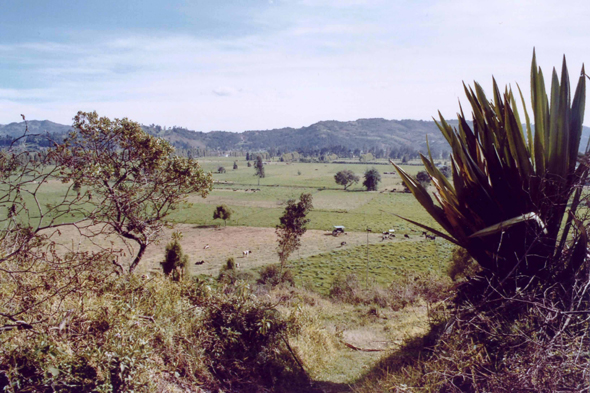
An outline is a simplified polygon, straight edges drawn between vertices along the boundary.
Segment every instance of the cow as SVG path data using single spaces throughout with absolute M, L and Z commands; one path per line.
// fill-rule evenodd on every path
M 347 242 L 343 241 L 342 243 L 341 241 L 341 247 L 347 245 Z
M 209 249 L 210 248 L 209 244 L 206 244 L 203 249 Z
M 252 251 L 250 250 L 247 250 L 243 251 L 243 257 L 247 257 L 248 255 L 252 253 Z
M 203 260 L 195 262 L 195 265 L 201 265 L 205 263 L 205 262 L 206 261 Z
M 404 235 L 405 238 L 409 238 L 409 235 L 408 234 L 404 234 Z

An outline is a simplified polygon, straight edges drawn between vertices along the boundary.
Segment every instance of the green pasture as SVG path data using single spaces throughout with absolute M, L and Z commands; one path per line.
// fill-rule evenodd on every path
M 366 192 L 360 183 L 345 190 L 334 182 L 334 174 L 343 169 L 351 169 L 361 177 L 368 165 L 350 164 L 297 163 L 287 164 L 274 162 L 265 166 L 266 176 L 258 187 L 253 167 L 248 168 L 243 157 L 238 159 L 239 170 L 232 170 L 234 157 L 209 157 L 199 162 L 205 170 L 215 170 L 222 165 L 228 172 L 224 174 L 214 173 L 215 184 L 213 190 L 206 199 L 196 195 L 190 195 L 187 202 L 171 213 L 169 218 L 172 222 L 191 224 L 198 226 L 223 225 L 222 220 L 213 220 L 213 211 L 217 205 L 224 204 L 232 208 L 233 214 L 227 225 L 236 226 L 275 227 L 278 223 L 288 199 L 297 199 L 301 193 L 312 193 L 314 209 L 310 214 L 309 229 L 330 230 L 333 225 L 344 225 L 348 231 L 365 231 L 368 226 L 374 231 L 382 231 L 394 228 L 402 233 L 416 227 L 398 218 L 396 214 L 431 225 L 436 224 L 410 194 L 389 191 L 395 187 L 401 191 L 401 180 L 397 174 L 383 174 L 380 191 Z M 62 202 L 68 185 L 57 182 L 41 184 L 41 190 L 38 196 L 43 211 Z M 381 173 L 395 171 L 391 165 L 376 165 Z M 81 218 L 73 215 L 59 217 L 58 222 L 70 221 Z M 422 168 L 414 165 L 405 167 L 411 173 L 417 172 Z M 40 185 L 28 184 L 28 190 Z M 34 202 L 24 194 L 27 203 Z M 37 216 L 32 209 L 31 218 Z
M 356 173 L 361 179 L 358 184 L 349 189 L 354 190 L 363 190 L 362 177 L 365 171 L 375 166 L 382 174 L 382 181 L 380 185 L 380 189 L 393 187 L 401 182 L 399 176 L 389 175 L 383 175 L 383 172 L 394 172 L 393 166 L 382 160 L 383 165 L 363 164 L 301 163 L 285 163 L 269 161 L 265 168 L 265 178 L 260 179 L 260 186 L 280 186 L 329 188 L 342 189 L 343 187 L 336 184 L 334 180 L 334 175 L 341 170 L 348 169 Z M 252 186 L 258 185 L 258 177 L 254 176 L 254 167 L 248 167 L 244 157 L 238 157 L 238 170 L 233 170 L 233 163 L 235 159 L 230 157 L 207 157 L 198 160 L 204 170 L 212 172 L 216 181 L 223 181 L 232 182 L 236 184 Z M 418 165 L 407 165 L 402 168 L 412 175 L 425 168 Z M 226 169 L 226 173 L 217 173 L 217 169 L 222 166 Z
M 187 204 L 172 213 L 170 219 L 175 222 L 199 226 L 224 225 L 222 220 L 213 220 L 213 215 L 216 205 L 223 203 L 230 207 L 232 211 L 231 219 L 227 221 L 227 225 L 236 226 L 272 227 L 279 223 L 279 219 L 283 213 L 285 201 L 290 198 L 296 198 L 303 192 L 310 192 L 313 197 L 314 209 L 309 214 L 308 229 L 331 230 L 334 225 L 344 225 L 347 231 L 365 231 L 368 227 L 375 232 L 388 230 L 393 228 L 403 234 L 417 227 L 399 218 L 395 214 L 429 225 L 438 226 L 435 222 L 415 200 L 411 194 L 400 193 L 358 192 L 350 192 L 331 190 L 320 191 L 316 189 L 294 189 L 284 188 L 279 190 L 271 189 L 263 189 L 258 193 L 247 194 L 243 192 L 233 192 L 214 190 L 209 198 L 197 200 L 193 199 L 191 204 Z
M 383 172 L 394 172 L 392 165 L 378 165 L 374 166 L 382 173 L 382 181 L 378 191 L 366 192 L 360 183 L 345 190 L 334 182 L 334 176 L 339 170 L 350 169 L 361 177 L 366 169 L 372 165 L 307 163 L 270 163 L 265 166 L 266 176 L 258 185 L 258 178 L 254 176 L 254 167 L 248 168 L 242 156 L 238 161 L 238 170 L 232 170 L 234 158 L 228 157 L 210 157 L 201 161 L 202 168 L 216 171 L 219 166 L 224 166 L 228 172 L 224 174 L 214 173 L 215 184 L 214 189 L 206 199 L 190 195 L 189 202 L 170 215 L 172 221 L 200 226 L 223 225 L 222 221 L 213 219 L 213 211 L 217 205 L 224 204 L 230 207 L 233 213 L 227 225 L 236 226 L 275 227 L 283 213 L 286 202 L 290 199 L 297 199 L 301 193 L 312 193 L 314 209 L 309 215 L 310 221 L 308 229 L 329 230 L 335 225 L 344 225 L 348 231 L 365 231 L 367 227 L 375 231 L 382 231 L 394 228 L 402 233 L 416 227 L 399 218 L 395 214 L 433 226 L 438 227 L 433 220 L 415 200 L 412 195 L 398 192 L 389 192 L 394 188 L 402 190 L 400 177 L 396 174 L 383 174 Z M 417 173 L 422 167 L 414 165 L 404 167 L 410 173 Z
M 396 276 L 408 274 L 432 273 L 442 275 L 446 274 L 447 264 L 450 259 L 453 245 L 445 241 L 438 240 L 432 241 L 423 240 L 419 241 L 387 242 L 380 244 L 369 245 L 368 272 L 369 283 L 374 283 L 384 286 L 389 285 Z M 339 275 L 354 274 L 361 282 L 365 283 L 367 270 L 367 246 L 359 246 L 352 248 L 343 248 L 326 253 L 318 254 L 305 259 L 290 261 L 291 267 L 298 284 L 311 284 L 319 293 L 328 294 L 334 278 Z

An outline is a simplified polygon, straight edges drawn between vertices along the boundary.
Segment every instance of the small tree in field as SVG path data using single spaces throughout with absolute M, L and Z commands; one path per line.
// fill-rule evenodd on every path
M 381 180 L 381 176 L 378 170 L 374 168 L 370 168 L 372 169 L 366 171 L 364 175 L 364 179 L 363 186 L 367 188 L 367 191 L 376 191 Z
M 225 205 L 219 205 L 214 212 L 213 217 L 213 219 L 220 219 L 224 220 L 224 224 L 226 227 L 226 221 L 231 218 L 231 216 L 232 212 L 230 208 Z
M 160 263 L 162 267 L 164 274 L 172 279 L 172 280 L 177 281 L 181 280 L 188 264 L 188 256 L 185 255 L 180 244 L 180 240 L 182 236 L 179 232 L 174 232 L 172 236 L 172 241 L 168 243 L 165 249 L 165 259 Z
M 430 177 L 426 171 L 419 171 L 416 176 L 416 180 L 424 187 L 426 187 L 431 181 Z
M 261 156 L 259 155 L 256 157 L 256 161 L 254 165 L 255 170 L 255 174 L 258 178 L 258 186 L 260 183 L 260 179 L 265 177 L 265 170 L 263 161 Z
M 283 215 L 280 219 L 280 223 L 276 228 L 276 233 L 278 237 L 278 253 L 281 269 L 281 273 L 285 266 L 289 256 L 300 247 L 300 241 L 301 237 L 307 230 L 306 225 L 310 220 L 306 218 L 307 214 L 313 207 L 311 194 L 302 193 L 299 202 L 292 200 L 288 201 Z
M 360 180 L 359 176 L 355 175 L 351 170 L 342 170 L 337 173 L 334 177 L 335 177 L 335 182 L 340 185 L 343 185 L 345 190 L 350 186 L 359 182 Z

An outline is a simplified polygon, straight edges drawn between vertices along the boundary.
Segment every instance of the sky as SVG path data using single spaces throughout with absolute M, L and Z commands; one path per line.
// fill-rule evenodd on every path
M 462 83 L 472 84 L 477 80 L 491 96 L 492 75 L 501 86 L 519 84 L 527 101 L 533 47 L 547 79 L 553 67 L 561 70 L 562 56 L 566 55 L 573 90 L 583 63 L 590 60 L 590 5 L 587 1 L 519 0 L 478 1 L 474 0 L 154 0 L 0 0 L 0 124 L 21 121 L 21 113 L 28 118 L 70 124 L 77 111 L 97 111 L 101 116 L 127 118 L 143 124 L 184 127 L 200 131 L 222 130 L 237 131 L 307 126 L 322 120 L 346 121 L 367 118 L 431 120 L 440 111 L 447 119 L 456 117 L 460 103 L 466 104 Z

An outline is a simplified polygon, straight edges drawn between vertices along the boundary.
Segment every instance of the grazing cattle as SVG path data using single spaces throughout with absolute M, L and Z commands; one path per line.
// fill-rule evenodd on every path
M 434 235 L 430 235 L 426 234 L 425 236 L 427 239 L 434 240 L 436 239 L 436 236 Z
M 252 253 L 253 252 L 249 250 L 245 250 L 244 252 L 243 250 L 243 257 L 247 257 L 248 255 Z
M 341 246 L 343 246 L 347 245 L 347 242 L 343 241 L 342 243 L 341 241 Z
M 383 241 L 389 239 L 389 235 L 387 234 L 383 234 L 382 237 L 381 241 Z
M 206 244 L 203 249 L 208 249 L 211 247 L 207 244 Z
M 404 234 L 404 235 L 405 238 L 409 238 L 409 235 L 408 234 Z
M 195 265 L 201 265 L 205 263 L 205 262 L 206 261 L 203 260 L 195 262 Z

